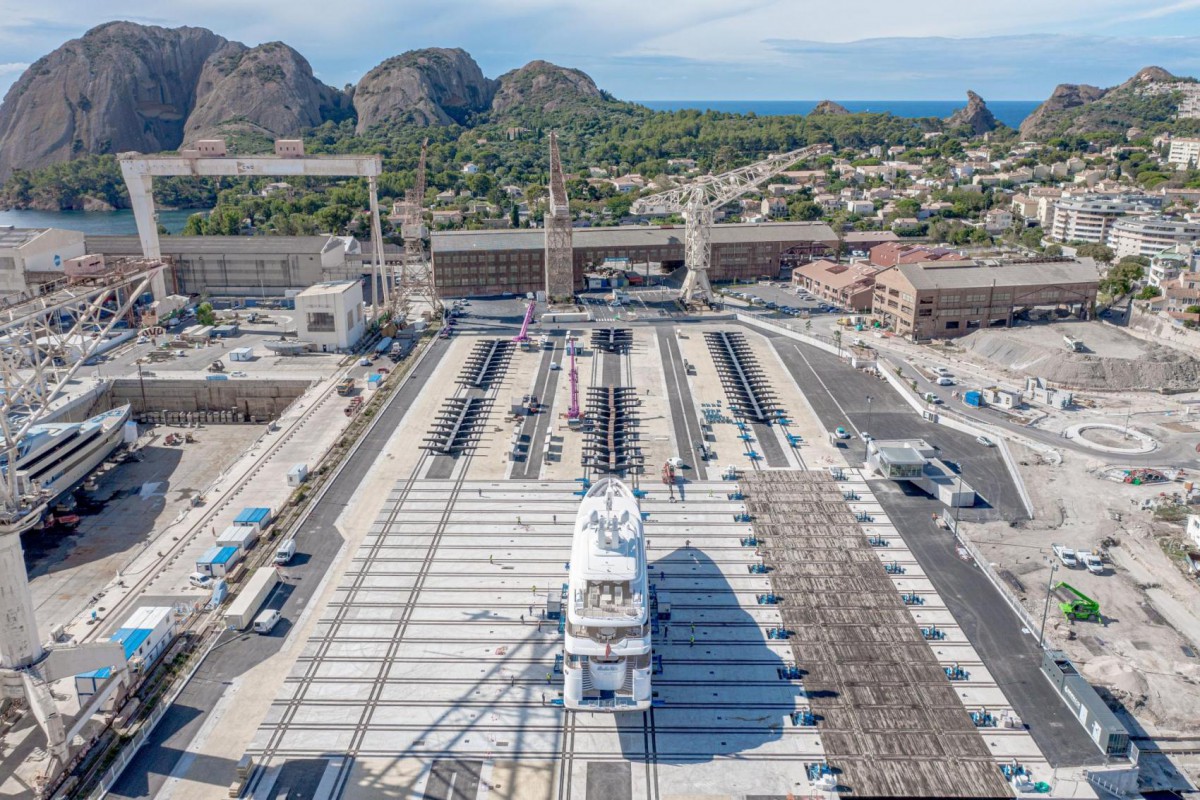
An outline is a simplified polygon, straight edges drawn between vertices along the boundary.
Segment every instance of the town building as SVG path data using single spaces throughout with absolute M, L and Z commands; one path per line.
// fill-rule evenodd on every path
M 82 256 L 86 253 L 84 233 L 54 228 L 17 228 L 13 226 L 0 226 L 0 297 L 14 297 L 40 285 L 62 279 L 64 275 L 63 264 L 68 260 Z
M 295 296 L 295 305 L 298 339 L 316 344 L 324 352 L 347 351 L 356 345 L 364 333 L 366 323 L 361 279 L 320 283 L 309 287 Z
M 1194 168 L 1200 164 L 1200 138 L 1172 138 L 1170 144 L 1167 159 L 1167 163 L 1176 165 L 1179 169 Z
M 898 265 L 878 272 L 875 276 L 873 315 L 892 325 L 898 334 L 916 340 L 962 336 L 982 328 L 1011 326 L 1015 317 L 1025 311 L 1040 307 L 1065 308 L 1082 318 L 1086 317 L 1095 301 L 1100 276 L 1093 261 L 1085 258 L 1006 263 L 968 260 L 925 262 Z
M 1134 210 L 1131 204 L 1117 200 L 1098 198 L 1064 198 L 1055 202 L 1051 224 L 1051 238 L 1060 242 L 1078 242 L 1102 244 L 1107 242 L 1112 224 L 1119 218 Z
M 1200 253 L 1192 245 L 1183 244 L 1168 248 L 1152 257 L 1146 273 L 1148 284 L 1161 289 L 1168 283 L 1175 280 L 1185 273 L 1195 271 L 1197 264 L 1197 257 Z
M 1194 242 L 1200 239 L 1200 222 L 1190 222 L 1183 219 L 1158 216 L 1120 218 L 1110 225 L 1107 243 L 1113 250 L 1117 258 L 1132 256 L 1153 257 L 1165 249 L 1177 244 Z
M 998 208 L 993 208 L 986 212 L 983 221 L 984 229 L 989 233 L 995 234 L 1000 233 L 1010 228 L 1013 223 L 1013 214 L 1009 211 Z
M 959 252 L 946 248 L 903 242 L 886 242 L 875 246 L 869 250 L 868 256 L 869 262 L 878 267 L 890 267 L 902 263 L 913 263 L 925 261 L 949 260 L 959 260 L 963 257 Z
M 204 293 L 220 296 L 281 296 L 289 289 L 299 290 L 318 282 L 358 276 L 361 249 L 358 241 L 351 236 L 161 236 L 161 253 L 170 266 L 165 279 L 172 294 Z M 86 252 L 115 257 L 141 257 L 143 252 L 138 236 L 89 236 L 85 240 Z
M 819 299 L 844 309 L 865 312 L 871 310 L 873 295 L 874 277 L 879 268 L 872 264 L 860 261 L 848 264 L 821 259 L 795 268 L 792 273 L 792 284 L 809 292 Z

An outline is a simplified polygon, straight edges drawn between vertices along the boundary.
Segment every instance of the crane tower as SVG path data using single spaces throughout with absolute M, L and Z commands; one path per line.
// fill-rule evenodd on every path
M 574 276 L 572 226 L 568 199 L 561 167 L 556 133 L 549 133 L 550 171 L 547 212 L 545 218 L 545 284 L 547 299 L 551 301 L 573 297 L 575 288 Z
M 439 306 L 434 268 L 425 249 L 426 227 L 424 223 L 424 203 L 426 187 L 426 170 L 428 138 L 422 144 L 420 156 L 413 186 L 406 191 L 401 233 L 404 245 L 404 254 L 398 284 L 399 303 L 406 307 L 414 296 L 426 298 L 436 312 Z
M 737 198 L 801 160 L 830 151 L 830 145 L 820 144 L 770 156 L 760 161 L 721 174 L 705 176 L 683 186 L 638 199 L 631 208 L 634 214 L 663 214 L 682 213 L 686 222 L 685 245 L 685 265 L 688 270 L 681 291 L 681 299 L 686 305 L 709 304 L 714 299 L 707 271 L 711 262 L 711 230 L 716 209 Z

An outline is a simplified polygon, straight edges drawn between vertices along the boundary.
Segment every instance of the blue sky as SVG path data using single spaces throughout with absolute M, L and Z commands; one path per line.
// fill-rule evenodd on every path
M 335 86 L 351 83 L 384 58 L 409 49 L 430 46 L 464 47 L 492 78 L 537 57 L 585 70 L 605 89 L 624 99 L 957 99 L 971 88 L 987 99 L 1042 99 L 1061 81 L 1111 86 L 1151 63 L 1179 74 L 1200 76 L 1200 0 L 907 0 L 857 0 L 852 5 L 816 0 L 440 0 L 431 3 L 412 0 L 288 0 L 242 0 L 97 2 L 93 0 L 0 0 L 0 92 L 5 91 L 30 62 L 97 24 L 117 18 L 167 26 L 196 25 L 249 44 L 281 39 L 306 55 L 321 79 Z

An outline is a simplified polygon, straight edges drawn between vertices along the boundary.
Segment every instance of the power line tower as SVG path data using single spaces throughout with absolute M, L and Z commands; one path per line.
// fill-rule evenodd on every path
M 548 206 L 544 222 L 545 228 L 545 290 L 549 302 L 573 297 L 575 288 L 574 276 L 572 227 L 567 194 L 561 166 L 556 133 L 552 131 L 549 135 L 550 161 L 550 172 Z
M 714 299 L 707 272 L 711 262 L 711 234 L 715 210 L 751 190 L 764 181 L 779 174 L 798 161 L 831 151 L 830 145 L 820 144 L 770 156 L 758 162 L 720 174 L 706 176 L 686 185 L 636 200 L 631 208 L 635 214 L 661 214 L 682 213 L 686 222 L 685 245 L 685 264 L 688 271 L 681 290 L 681 299 L 686 305 L 709 304 Z
M 425 248 L 426 227 L 424 223 L 424 203 L 426 188 L 426 167 L 428 138 L 423 143 L 413 186 L 406 191 L 401 233 L 404 245 L 404 253 L 399 276 L 397 298 L 402 310 L 406 310 L 412 297 L 423 297 L 436 312 L 440 308 L 433 266 Z

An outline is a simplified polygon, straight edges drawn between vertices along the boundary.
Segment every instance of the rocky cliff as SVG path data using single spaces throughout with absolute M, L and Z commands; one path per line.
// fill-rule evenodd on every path
M 491 105 L 492 115 L 505 115 L 520 109 L 535 109 L 548 112 L 571 110 L 588 111 L 595 108 L 597 102 L 602 100 L 601 92 L 589 76 L 578 70 L 561 67 L 545 61 L 537 60 L 502 75 L 497 81 L 497 90 Z
M 822 100 L 809 112 L 809 116 L 817 115 L 818 116 L 822 115 L 839 116 L 848 115 L 851 113 L 845 107 L 831 100 Z
M 1195 81 L 1177 77 L 1159 67 L 1146 67 L 1120 85 L 1105 89 L 1087 85 L 1062 84 L 1021 123 L 1020 130 L 1022 138 L 1039 139 L 1065 134 L 1082 134 L 1105 131 L 1125 133 L 1131 127 L 1141 128 L 1174 119 L 1178 104 L 1173 88 Z
M 947 127 L 952 129 L 962 127 L 969 128 L 975 136 L 981 135 L 995 129 L 998 124 L 993 114 L 987 107 L 985 102 L 979 95 L 972 91 L 967 91 L 968 101 L 967 106 L 956 111 L 946 120 Z
M 495 91 L 495 83 L 484 76 L 477 63 L 462 49 L 432 48 L 412 51 L 388 59 L 367 73 L 356 86 L 354 93 L 354 107 L 358 116 L 357 131 L 361 133 L 376 125 L 386 122 L 408 122 L 421 125 L 467 124 L 473 116 L 488 110 Z
M 150 152 L 176 148 L 182 142 L 185 125 L 195 103 L 197 83 L 209 57 L 226 45 L 226 40 L 202 28 L 169 29 L 115 21 L 95 28 L 79 39 L 70 41 L 32 65 L 9 90 L 0 109 L 0 180 L 7 178 L 13 168 L 35 168 L 85 154 L 137 150 Z
M 320 82 L 314 77 L 309 63 L 296 51 L 283 43 L 275 42 L 249 48 L 240 43 L 229 42 L 208 59 L 197 82 L 195 107 L 187 119 L 183 139 L 188 142 L 211 135 L 257 134 L 272 138 L 295 133 L 313 126 L 344 111 L 349 102 L 342 93 Z

